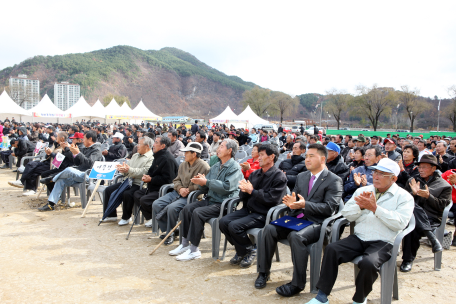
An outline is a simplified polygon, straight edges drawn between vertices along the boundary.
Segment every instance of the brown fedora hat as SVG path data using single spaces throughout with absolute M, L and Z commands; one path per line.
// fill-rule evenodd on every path
M 437 167 L 439 169 L 441 169 L 441 167 L 437 160 L 436 156 L 435 156 L 431 154 L 423 154 L 419 162 L 417 162 L 418 164 L 423 163 L 427 163 Z

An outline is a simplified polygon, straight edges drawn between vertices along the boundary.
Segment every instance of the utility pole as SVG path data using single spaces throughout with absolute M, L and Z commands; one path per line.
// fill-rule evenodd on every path
M 398 128 L 397 126 L 398 124 L 398 109 L 400 105 L 401 104 L 398 104 L 396 110 L 396 132 Z
M 323 101 L 321 101 L 321 107 L 320 105 L 321 110 L 320 117 L 320 124 L 318 125 L 322 126 L 321 121 L 322 123 L 322 119 L 323 105 Z
M 438 120 L 437 131 L 439 131 L 439 125 L 440 111 L 440 101 L 439 99 L 438 110 Z

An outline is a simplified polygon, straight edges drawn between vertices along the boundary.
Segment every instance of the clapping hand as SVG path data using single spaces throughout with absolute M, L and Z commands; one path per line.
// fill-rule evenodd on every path
M 206 179 L 204 174 L 202 174 L 198 173 L 198 175 L 191 179 L 191 182 L 197 185 L 202 186 L 206 185 L 207 181 L 207 179 Z
M 400 172 L 404 171 L 405 170 L 404 166 L 403 161 L 399 161 L 398 164 L 400 168 Z
M 298 195 L 299 201 L 296 201 L 296 195 L 294 192 L 290 195 L 285 195 L 282 202 L 291 209 L 304 209 L 305 207 L 305 200 L 299 193 Z
M 239 187 L 241 191 L 246 193 L 250 194 L 252 193 L 254 189 L 252 183 L 251 185 L 250 181 L 243 180 L 239 181 Z
M 247 171 L 251 169 L 249 168 L 251 168 L 249 163 L 247 162 L 243 162 L 245 163 L 241 163 L 240 166 L 241 166 L 243 171 Z
M 361 174 L 359 173 L 354 173 L 353 176 L 354 181 L 357 187 L 358 186 L 361 184 Z
M 382 159 L 389 157 L 384 153 L 383 152 L 380 156 Z
M 420 182 L 415 182 L 417 181 L 413 178 L 409 184 L 413 193 L 413 195 L 417 195 L 417 193 L 420 189 Z
M 119 172 L 122 173 L 128 173 L 129 171 L 129 167 L 130 169 L 129 165 L 126 164 L 128 163 L 123 163 L 125 164 L 120 164 L 116 166 Z
M 420 189 L 417 191 L 417 195 L 421 197 L 426 198 L 426 199 L 429 198 L 430 194 L 428 186 L 425 183 L 425 189 Z
M 361 177 L 361 184 L 362 186 L 366 186 L 367 184 L 367 177 L 364 173 Z
M 356 203 L 361 209 L 362 210 L 364 209 L 369 210 L 375 213 L 377 208 L 377 205 L 375 196 L 373 192 L 363 192 L 353 199 L 357 202 Z
M 439 163 L 442 164 L 444 164 L 442 163 L 444 162 L 442 157 L 440 154 L 439 156 Z
M 151 181 L 151 177 L 148 175 L 143 175 L 142 180 L 143 182 L 148 183 Z
M 448 178 L 449 180 L 452 185 L 456 184 L 456 174 L 454 173 L 450 175 L 449 176 Z
M 77 145 L 73 143 L 74 144 L 71 144 L 69 148 L 70 150 L 73 154 L 74 155 L 76 155 L 80 153 L 80 151 Z

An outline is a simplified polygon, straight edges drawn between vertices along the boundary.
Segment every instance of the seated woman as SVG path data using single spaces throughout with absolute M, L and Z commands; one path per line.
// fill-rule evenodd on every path
M 245 162 L 240 164 L 245 179 L 248 179 L 251 173 L 260 168 L 258 148 L 262 145 L 257 143 L 253 146 L 251 156 L 253 157 Z
M 418 148 L 414 145 L 406 145 L 403 149 L 403 160 L 399 162 L 399 166 L 401 171 L 398 177 L 397 183 L 399 187 L 405 188 L 407 182 L 411 177 L 415 177 L 419 175 L 418 166 L 417 168 L 416 161 L 418 160 L 419 152 Z
M 350 171 L 351 171 L 363 165 L 364 165 L 364 156 L 365 152 L 364 148 L 357 147 L 355 148 L 354 149 L 354 159 L 349 165 Z

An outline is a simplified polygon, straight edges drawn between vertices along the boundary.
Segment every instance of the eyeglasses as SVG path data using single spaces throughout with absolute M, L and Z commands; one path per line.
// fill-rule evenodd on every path
M 393 175 L 391 174 L 385 173 L 381 171 L 377 171 L 377 170 L 373 172 L 373 175 L 377 175 L 383 177 L 390 177 Z

